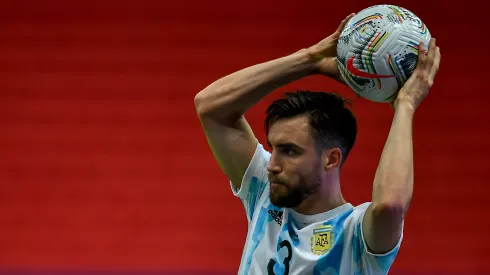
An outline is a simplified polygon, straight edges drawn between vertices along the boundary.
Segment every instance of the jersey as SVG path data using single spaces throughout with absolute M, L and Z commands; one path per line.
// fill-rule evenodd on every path
M 238 274 L 273 274 L 277 275 L 300 274 L 342 274 L 387 274 L 398 252 L 403 236 L 403 232 L 395 248 L 388 252 L 383 254 L 372 254 L 367 247 L 362 230 L 362 220 L 370 202 L 364 203 L 355 207 L 351 204 L 347 203 L 329 211 L 314 215 L 303 215 L 289 208 L 283 208 L 272 205 L 269 198 L 270 188 L 267 173 L 267 165 L 271 155 L 259 142 L 253 157 L 244 175 L 240 189 L 236 189 L 231 185 L 234 195 L 240 198 L 244 206 L 248 222 L 248 232 L 242 256 Z

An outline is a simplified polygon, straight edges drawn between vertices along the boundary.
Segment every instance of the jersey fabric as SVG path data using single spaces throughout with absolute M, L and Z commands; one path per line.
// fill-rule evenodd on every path
M 326 212 L 314 215 L 303 215 L 289 208 L 283 208 L 272 205 L 269 198 L 270 188 L 268 177 L 267 167 L 271 154 L 265 150 L 262 145 L 258 143 L 255 153 L 244 175 L 240 189 L 236 189 L 231 185 L 234 195 L 240 198 L 244 206 L 248 222 L 248 233 L 242 256 L 238 274 L 273 274 L 277 275 L 298 274 L 327 274 L 331 275 L 360 274 L 387 274 L 398 252 L 403 236 L 399 240 L 397 245 L 390 251 L 384 254 L 375 254 L 370 252 L 367 247 L 362 232 L 362 221 L 366 210 L 370 202 L 365 203 L 355 207 L 348 203 Z

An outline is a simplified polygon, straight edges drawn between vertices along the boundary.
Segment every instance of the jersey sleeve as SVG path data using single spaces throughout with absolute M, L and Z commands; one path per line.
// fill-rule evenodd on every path
M 267 187 L 268 178 L 267 167 L 271 154 L 263 148 L 262 144 L 258 143 L 251 161 L 246 171 L 242 180 L 241 187 L 237 189 L 230 183 L 233 194 L 239 198 L 240 198 L 245 208 L 247 218 L 249 222 L 252 220 L 258 202 Z
M 367 246 L 364 236 L 362 228 L 363 219 L 366 211 L 370 203 L 366 203 L 360 210 L 355 226 L 353 240 L 352 239 L 354 261 L 360 274 L 387 274 L 396 257 L 403 238 L 403 230 L 396 246 L 386 253 L 380 254 L 372 253 Z

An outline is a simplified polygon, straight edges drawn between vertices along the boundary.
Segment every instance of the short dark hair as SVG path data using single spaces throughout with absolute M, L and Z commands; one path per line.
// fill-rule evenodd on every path
M 333 148 L 339 148 L 342 152 L 343 157 L 341 163 L 343 163 L 347 157 L 355 142 L 357 131 L 357 124 L 355 116 L 347 106 L 350 105 L 350 101 L 343 98 L 336 93 L 324 92 L 314 92 L 307 90 L 302 90 L 294 92 L 287 92 L 284 97 L 274 101 L 266 110 L 265 131 L 268 135 L 271 125 L 275 122 L 281 119 L 302 115 L 307 115 L 310 121 L 310 125 L 314 130 L 314 136 L 318 150 Z

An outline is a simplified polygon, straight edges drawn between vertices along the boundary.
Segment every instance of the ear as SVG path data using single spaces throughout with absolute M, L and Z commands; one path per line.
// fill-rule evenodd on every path
M 323 161 L 325 170 L 328 171 L 339 168 L 342 161 L 343 156 L 341 150 L 338 148 L 332 148 L 324 151 L 324 157 Z

